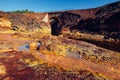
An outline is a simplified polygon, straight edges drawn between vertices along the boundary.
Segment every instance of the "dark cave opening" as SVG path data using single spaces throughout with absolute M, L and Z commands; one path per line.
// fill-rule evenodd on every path
M 60 22 L 57 18 L 51 18 L 50 20 L 51 30 L 51 34 L 56 36 L 60 34 L 61 31 Z

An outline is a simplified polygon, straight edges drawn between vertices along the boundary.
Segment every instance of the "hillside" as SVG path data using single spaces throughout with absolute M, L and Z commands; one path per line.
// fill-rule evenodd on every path
M 77 29 L 78 31 L 85 30 L 91 32 L 95 32 L 101 34 L 104 32 L 110 32 L 108 33 L 115 32 L 119 32 L 120 30 L 119 26 L 120 27 L 119 21 L 120 22 L 119 18 L 120 16 L 119 17 L 120 12 L 119 7 L 120 9 L 120 1 L 115 3 L 110 4 L 100 7 L 92 9 L 80 10 L 72 10 L 68 11 L 58 12 L 49 13 L 51 17 L 52 16 L 55 15 L 55 17 L 57 17 L 59 19 L 59 23 L 61 26 L 61 28 L 68 27 L 69 27 L 70 31 L 71 30 Z M 59 16 L 56 16 L 57 14 Z

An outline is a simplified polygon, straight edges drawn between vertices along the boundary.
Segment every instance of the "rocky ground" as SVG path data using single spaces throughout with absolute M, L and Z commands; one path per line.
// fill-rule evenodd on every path
M 1 53 L 0 59 L 1 63 L 0 66 L 1 72 L 0 79 L 3 80 L 54 80 L 52 79 L 61 80 L 78 80 L 82 79 L 86 80 L 95 79 L 93 80 L 105 79 L 97 74 L 94 74 L 87 70 L 82 70 L 82 69 L 78 71 L 67 70 L 60 67 L 53 65 L 48 64 L 50 63 L 43 63 L 43 61 L 37 59 L 32 55 L 28 53 L 27 54 L 22 52 L 10 51 L 11 52 Z
M 52 79 L 61 80 L 119 80 L 120 76 L 119 77 L 120 71 L 120 62 L 119 64 L 120 58 L 120 53 L 118 52 L 113 51 L 98 47 L 98 46 L 82 41 L 70 39 L 60 36 L 41 36 L 37 33 L 32 33 L 20 32 L 8 29 L 5 29 L 1 28 L 0 33 L 0 80 L 54 80 Z M 25 47 L 28 49 L 22 49 L 18 48 L 26 44 L 30 45 L 28 46 L 30 47 Z M 40 41 L 40 45 L 39 49 L 36 47 L 39 47 L 34 44 Z M 33 47 L 35 48 L 31 48 L 31 46 Z

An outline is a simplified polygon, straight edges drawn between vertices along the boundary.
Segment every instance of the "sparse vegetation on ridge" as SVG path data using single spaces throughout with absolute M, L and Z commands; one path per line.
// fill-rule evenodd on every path
M 21 10 L 11 11 L 14 13 L 21 13 L 19 14 L 26 13 L 34 13 L 34 11 L 31 11 L 27 9 L 23 10 Z

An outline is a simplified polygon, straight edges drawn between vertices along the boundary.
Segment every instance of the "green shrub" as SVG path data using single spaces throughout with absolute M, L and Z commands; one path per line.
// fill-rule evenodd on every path
M 19 14 L 26 13 L 32 13 L 34 12 L 27 9 L 23 10 L 21 10 L 11 11 L 15 13 L 21 13 Z

